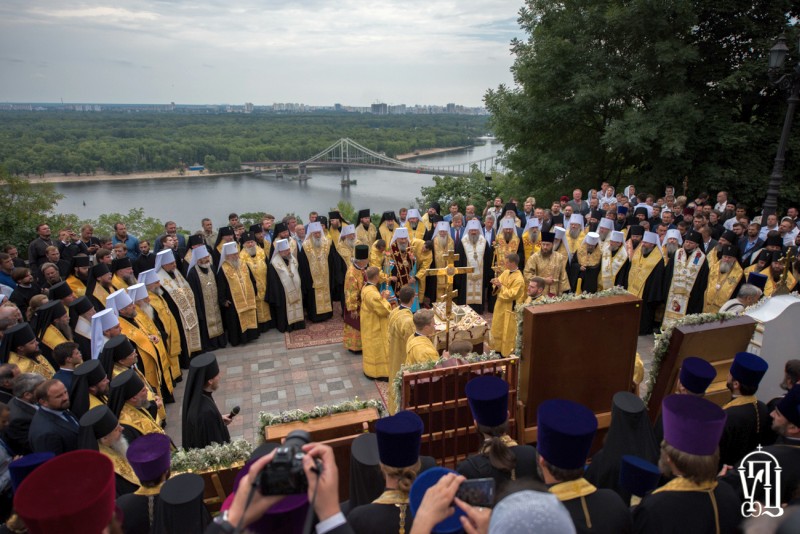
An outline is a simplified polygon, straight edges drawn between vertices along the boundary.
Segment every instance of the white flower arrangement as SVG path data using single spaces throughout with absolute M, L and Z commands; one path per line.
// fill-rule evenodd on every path
M 223 444 L 213 443 L 205 448 L 179 449 L 172 453 L 171 464 L 171 469 L 173 473 L 193 472 L 200 473 L 243 465 L 249 458 L 253 451 L 253 446 L 247 441 L 242 439 Z
M 361 400 L 356 397 L 354 399 L 331 405 L 326 405 L 316 406 L 308 411 L 296 409 L 283 411 L 278 413 L 259 412 L 259 434 L 263 440 L 265 427 L 300 421 L 308 423 L 309 420 L 339 413 L 356 411 L 368 408 L 374 408 L 378 410 L 380 416 L 383 417 L 386 412 L 382 402 L 374 399 L 365 400 Z

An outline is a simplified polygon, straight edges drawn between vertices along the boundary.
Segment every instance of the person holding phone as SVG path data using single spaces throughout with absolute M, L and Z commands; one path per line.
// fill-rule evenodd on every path
M 541 481 L 536 471 L 537 457 L 535 448 L 528 445 L 518 445 L 508 434 L 508 407 L 509 383 L 495 376 L 486 375 L 475 378 L 467 383 L 465 391 L 474 420 L 482 440 L 478 453 L 469 457 L 457 466 L 457 472 L 469 479 L 494 478 L 498 493 L 508 481 L 528 478 Z

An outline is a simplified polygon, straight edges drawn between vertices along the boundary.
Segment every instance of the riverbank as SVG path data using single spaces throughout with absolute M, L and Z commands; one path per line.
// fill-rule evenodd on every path
M 127 174 L 108 174 L 102 173 L 91 175 L 76 176 L 72 174 L 65 175 L 61 173 L 47 173 L 42 177 L 34 176 L 29 178 L 30 183 L 36 184 L 45 183 L 53 184 L 66 183 L 86 183 L 145 180 L 165 180 L 202 177 L 211 178 L 226 176 L 246 175 L 253 174 L 252 170 L 236 172 L 214 173 L 188 170 L 181 174 L 174 171 L 150 172 L 142 172 Z M 469 147 L 463 146 L 425 149 L 396 156 L 396 160 L 404 160 L 462 150 Z
M 436 148 L 428 149 L 424 149 L 420 150 L 410 153 L 402 154 L 395 156 L 395 159 L 400 160 L 404 160 L 443 153 L 461 150 L 467 148 L 467 146 L 459 146 L 457 147 Z
M 125 181 L 177 179 L 203 177 L 210 178 L 226 176 L 247 175 L 252 174 L 252 171 L 231 172 L 219 173 L 209 173 L 197 171 L 187 171 L 183 174 L 176 173 L 175 171 L 167 171 L 165 172 L 145 172 L 113 175 L 109 174 L 100 174 L 76 176 L 71 174 L 66 176 L 58 173 L 50 173 L 46 174 L 42 177 L 34 176 L 29 178 L 30 183 L 35 184 L 47 183 L 51 184 L 66 183 L 85 183 Z

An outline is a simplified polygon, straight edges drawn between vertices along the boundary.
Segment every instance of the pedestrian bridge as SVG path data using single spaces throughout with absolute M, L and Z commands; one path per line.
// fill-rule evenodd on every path
M 486 174 L 494 170 L 498 163 L 494 156 L 464 163 L 446 166 L 430 166 L 395 159 L 369 149 L 349 138 L 342 138 L 324 150 L 304 161 L 282 161 L 242 162 L 243 170 L 252 170 L 258 174 L 266 172 L 272 173 L 281 178 L 284 171 L 296 171 L 298 180 L 308 180 L 308 168 L 339 168 L 342 173 L 342 186 L 356 182 L 350 180 L 350 168 L 368 168 L 420 174 L 459 176 L 467 176 L 476 170 Z

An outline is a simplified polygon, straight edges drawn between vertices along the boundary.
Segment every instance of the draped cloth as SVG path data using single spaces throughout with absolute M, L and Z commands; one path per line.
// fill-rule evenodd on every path
M 527 261 L 524 268 L 524 277 L 527 283 L 534 277 L 538 276 L 546 279 L 551 278 L 553 279 L 552 283 L 548 283 L 545 287 L 545 294 L 549 296 L 559 296 L 563 293 L 570 290 L 570 286 L 566 270 L 566 257 L 559 252 L 554 251 L 548 256 L 544 256 L 540 251 L 532 255 Z
M 743 275 L 743 271 L 738 262 L 734 262 L 731 271 L 726 274 L 720 273 L 719 268 L 711 269 L 709 273 L 709 278 L 704 300 L 704 313 L 715 313 L 719 312 L 721 306 L 731 299 L 734 292 L 741 282 Z
M 401 306 L 391 311 L 388 320 L 389 367 L 389 381 L 393 382 L 401 367 L 405 363 L 406 357 L 406 347 L 409 338 L 413 336 L 415 329 L 411 309 Z M 394 387 L 389 387 L 389 410 L 390 414 L 394 414 L 398 409 L 397 401 Z
M 360 319 L 361 297 L 361 292 L 366 282 L 364 270 L 360 269 L 351 261 L 346 273 L 344 283 L 343 306 L 343 343 L 346 348 L 351 351 L 357 352 L 362 350 L 361 330 Z
M 698 313 L 702 311 L 702 302 L 709 270 L 706 260 L 706 255 L 698 248 L 690 253 L 680 247 L 671 258 L 671 264 L 667 270 L 667 275 L 671 274 L 662 328 L 666 328 L 689 313 Z M 699 298 L 699 307 L 691 300 Z
M 517 302 L 521 302 L 525 296 L 525 288 L 523 274 L 518 270 L 512 271 L 506 270 L 497 277 L 502 285 L 497 294 L 497 299 L 494 309 L 491 331 L 492 341 L 491 348 L 504 356 L 508 356 L 514 351 L 517 332 L 517 323 L 514 309 Z
M 230 296 L 238 318 L 240 332 L 244 333 L 248 330 L 257 328 L 256 294 L 250 276 L 250 271 L 248 267 L 244 262 L 240 262 L 238 267 L 233 265 L 227 261 L 223 261 L 221 269 L 228 286 L 228 291 Z
M 427 336 L 419 335 L 412 335 L 408 340 L 406 346 L 406 357 L 404 365 L 411 365 L 433 361 L 437 361 L 440 356 L 432 341 Z
M 276 324 L 277 329 L 282 332 L 292 329 L 292 325 L 304 326 L 304 321 L 302 297 L 302 286 L 297 259 L 292 254 L 288 258 L 288 264 L 280 254 L 274 254 L 270 264 L 268 287 L 268 297 L 271 308 L 271 315 Z
M 615 286 L 618 275 L 627 262 L 628 258 L 627 250 L 625 246 L 620 246 L 616 253 L 613 253 L 610 246 L 605 246 L 602 250 L 602 259 L 601 270 L 599 278 L 599 290 L 608 290 Z
M 222 348 L 226 345 L 222 319 L 219 303 L 219 292 L 216 277 L 212 269 L 195 265 L 188 271 L 187 280 L 195 294 L 195 301 L 200 327 L 202 342 L 205 350 Z
M 360 314 L 363 353 L 362 365 L 364 374 L 371 378 L 383 378 L 389 376 L 388 345 L 387 331 L 389 315 L 392 309 L 388 301 L 382 297 L 377 287 L 371 284 L 366 284 L 362 290 Z
M 189 354 L 201 351 L 202 345 L 194 295 L 188 283 L 177 269 L 173 271 L 174 279 L 167 271 L 162 268 L 157 273 L 163 289 L 169 297 L 178 313 L 175 319 L 179 322 L 188 353 L 186 362 L 181 361 L 181 367 L 185 368 L 188 363 Z
M 150 304 L 154 311 L 155 315 L 163 326 L 166 335 L 166 339 L 162 339 L 169 355 L 170 361 L 170 366 L 173 371 L 173 376 L 176 378 L 181 375 L 175 375 L 175 369 L 180 370 L 180 356 L 182 351 L 181 342 L 182 332 L 178 324 L 167 303 L 161 295 L 150 291 L 147 292 L 150 299 Z
M 256 252 L 255 256 L 251 256 L 247 250 L 244 249 L 239 253 L 240 261 L 246 264 L 256 282 L 256 309 L 257 321 L 259 325 L 271 322 L 271 315 L 269 306 L 267 300 L 267 254 L 263 248 L 256 247 Z M 269 243 L 265 241 L 265 246 L 268 247 Z
M 356 244 L 361 244 L 365 245 L 370 246 L 374 243 L 377 238 L 377 229 L 371 222 L 366 230 L 363 225 L 364 224 L 358 223 L 355 228 L 356 232 Z
M 466 281 L 466 304 L 471 305 L 483 305 L 484 271 L 485 256 L 487 245 L 486 238 L 479 234 L 477 243 L 473 244 L 468 233 L 461 240 L 464 252 L 467 267 L 473 267 L 473 272 L 467 274 Z
M 305 305 L 310 320 L 317 322 L 329 319 L 332 315 L 332 291 L 335 253 L 331 255 L 331 242 L 324 237 L 319 247 L 314 246 L 312 240 L 307 240 L 298 258 L 299 271 L 303 282 L 302 286 L 305 300 Z

